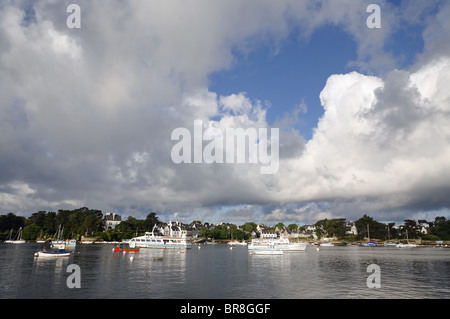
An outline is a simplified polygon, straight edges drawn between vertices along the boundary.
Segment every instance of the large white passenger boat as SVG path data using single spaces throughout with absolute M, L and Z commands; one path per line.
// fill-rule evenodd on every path
M 282 237 L 281 238 L 271 239 L 253 239 L 251 243 L 248 244 L 248 248 L 249 250 L 274 248 L 274 246 L 277 250 L 288 251 L 305 251 L 307 244 L 306 242 L 290 242 L 288 238 Z
M 153 231 L 151 232 L 146 232 L 144 236 L 135 237 L 129 240 L 128 244 L 130 248 L 144 248 L 167 249 L 191 249 L 191 243 L 189 239 L 184 234 L 180 237 L 162 236 L 155 235 Z

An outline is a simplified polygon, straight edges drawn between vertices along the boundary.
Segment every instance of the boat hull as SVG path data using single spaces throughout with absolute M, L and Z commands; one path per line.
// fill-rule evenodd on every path
M 399 248 L 417 248 L 418 246 L 414 244 L 397 244 L 396 247 Z
M 268 249 L 274 247 L 278 250 L 287 251 L 303 251 L 306 249 L 307 243 L 286 243 L 266 242 L 268 243 L 260 242 L 253 242 L 248 245 L 248 249 L 250 250 L 263 249 Z
M 284 255 L 283 250 L 279 250 L 263 249 L 253 249 L 253 253 L 256 255 Z
M 187 238 L 180 237 L 154 236 L 147 233 L 146 235 L 138 237 L 133 238 L 128 242 L 129 248 L 141 248 L 162 249 L 190 249 L 192 244 L 190 242 Z
M 140 250 L 140 248 L 125 248 L 115 247 L 114 250 L 114 252 L 121 252 L 119 251 L 126 252 L 139 252 Z
M 47 257 L 51 258 L 60 257 L 69 257 L 71 254 L 71 252 L 46 252 L 40 251 L 36 253 L 35 252 L 35 257 Z
M 233 242 L 229 242 L 228 245 L 235 246 L 247 246 L 247 243 L 246 242 L 242 242 L 232 241 Z

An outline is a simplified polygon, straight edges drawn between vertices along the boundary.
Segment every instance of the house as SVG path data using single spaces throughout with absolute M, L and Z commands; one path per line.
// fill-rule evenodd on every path
M 430 228 L 430 224 L 425 220 L 418 220 L 417 227 L 418 227 L 418 231 L 423 234 L 427 234 Z
M 105 230 L 109 230 L 110 229 L 114 230 L 117 225 L 120 224 L 121 220 L 121 216 L 120 215 L 115 213 L 111 213 L 107 212 L 104 218 L 105 222 Z
M 161 227 L 160 230 L 163 236 L 178 237 L 188 236 L 187 235 L 187 231 L 185 225 L 182 224 L 177 221 L 175 222 L 169 221 L 171 222 L 167 223 L 165 227 Z
M 346 234 L 351 235 L 357 235 L 357 229 L 355 223 L 352 221 L 348 221 L 350 222 L 347 222 L 345 226 L 346 230 Z
M 307 239 L 312 237 L 315 240 L 317 240 L 317 236 L 315 232 L 315 231 L 308 230 L 304 230 L 299 233 L 298 237 L 301 238 Z
M 276 239 L 278 236 L 275 230 L 262 230 L 260 233 L 260 238 L 265 239 Z
M 203 226 L 202 224 L 192 224 L 190 225 L 185 225 L 185 227 L 187 234 L 186 234 L 188 237 L 197 238 Z
M 259 237 L 262 239 L 273 239 L 278 237 L 278 235 L 275 229 L 269 229 L 264 225 L 258 225 L 257 228 L 257 233 L 259 233 Z

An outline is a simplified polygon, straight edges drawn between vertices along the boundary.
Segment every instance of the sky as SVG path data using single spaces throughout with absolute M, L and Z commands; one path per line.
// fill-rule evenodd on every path
M 359 219 L 365 214 L 377 220 L 401 223 L 406 219 L 425 219 L 432 221 L 437 216 L 450 217 L 450 35 L 450 2 L 443 0 L 426 1 L 418 0 L 391 1 L 359 0 L 215 0 L 154 1 L 142 0 L 2 0 L 0 4 L 0 214 L 12 213 L 29 217 L 33 212 L 84 207 L 141 218 L 154 211 L 161 221 L 175 220 L 188 223 L 197 220 L 213 223 L 228 222 L 240 224 L 251 221 L 271 225 L 279 223 L 311 224 L 323 218 Z M 195 124 L 201 121 L 203 132 L 212 129 L 223 133 L 230 129 L 267 129 L 271 137 L 269 145 L 278 157 L 277 171 L 261 175 L 262 155 L 256 153 L 259 161 L 199 163 L 174 161 L 172 149 L 182 141 L 196 150 Z M 380 28 L 369 28 L 367 22 L 374 12 L 366 10 L 370 4 L 378 4 Z M 172 137 L 178 127 L 192 134 L 177 138 Z M 199 134 L 202 148 L 213 141 Z M 79 5 L 79 12 L 66 9 L 73 3 Z M 262 147 L 263 136 L 252 142 Z M 218 134 L 213 143 L 224 141 Z M 79 29 L 69 22 L 80 21 Z

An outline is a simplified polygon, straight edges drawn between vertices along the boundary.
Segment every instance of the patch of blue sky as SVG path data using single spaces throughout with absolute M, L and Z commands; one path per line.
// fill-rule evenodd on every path
M 338 27 L 329 25 L 316 30 L 309 39 L 299 39 L 296 34 L 292 34 L 280 47 L 278 53 L 274 56 L 272 47 L 262 47 L 246 55 L 236 52 L 236 64 L 232 69 L 214 73 L 210 77 L 210 90 L 215 92 L 219 95 L 227 95 L 242 92 L 246 92 L 248 98 L 255 100 L 268 101 L 271 105 L 267 113 L 267 121 L 271 126 L 284 116 L 289 116 L 302 102 L 307 108 L 298 113 L 298 119 L 294 126 L 306 139 L 310 139 L 319 119 L 323 114 L 323 108 L 320 103 L 319 95 L 325 86 L 327 80 L 330 75 L 350 72 L 348 64 L 356 59 L 356 44 L 349 34 Z
M 27 26 L 32 23 L 36 23 L 36 15 L 33 2 L 28 2 L 24 4 L 24 12 L 25 14 L 23 20 L 23 25 Z

